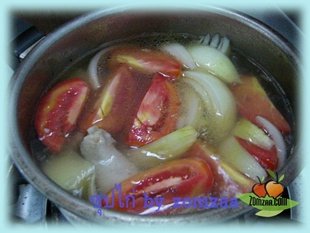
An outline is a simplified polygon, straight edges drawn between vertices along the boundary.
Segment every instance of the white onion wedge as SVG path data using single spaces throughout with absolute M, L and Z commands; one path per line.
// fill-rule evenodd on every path
M 77 152 L 70 150 L 64 150 L 58 154 L 50 157 L 43 165 L 42 168 L 45 174 L 56 183 L 60 186 L 66 190 L 80 193 L 87 186 L 87 182 L 91 180 L 90 177 L 94 174 L 95 170 L 94 165 L 80 156 Z
M 154 167 L 164 162 L 180 158 L 194 143 L 197 139 L 198 135 L 197 131 L 191 126 L 187 126 L 177 130 L 153 142 L 136 149 L 129 150 L 127 153 L 129 159 L 137 166 L 142 169 L 146 169 Z
M 225 54 L 214 48 L 209 46 L 199 45 L 192 45 L 188 47 L 189 54 L 190 53 L 194 60 L 196 62 L 200 69 L 204 70 L 214 75 L 223 81 L 227 83 L 231 83 L 240 82 L 239 75 L 235 67 L 229 58 Z
M 222 160 L 219 161 L 219 162 L 221 169 L 223 169 L 232 180 L 242 187 L 242 189 L 246 191 L 247 192 L 249 192 L 255 183 L 252 179 L 248 179 L 250 178 L 239 171 L 234 167 L 227 163 Z
M 251 122 L 247 120 L 242 118 L 237 123 L 233 130 L 233 135 L 252 143 L 257 146 L 266 150 L 270 150 L 273 146 L 274 144 L 273 140 L 266 135 L 264 131 Z
M 186 126 L 191 126 L 195 128 L 198 132 L 203 124 L 203 123 L 204 105 L 202 100 L 198 94 L 191 86 L 184 82 L 180 81 L 177 86 L 179 97 L 180 95 L 182 106 L 181 104 L 180 115 L 177 122 L 177 128 L 179 129 Z
M 284 139 L 281 133 L 271 122 L 264 118 L 260 116 L 257 116 L 256 119 L 257 122 L 262 125 L 262 126 L 270 135 L 273 140 L 274 140 L 277 151 L 278 159 L 278 168 L 276 169 L 280 169 L 284 164 L 286 159 L 286 148 Z
M 258 162 L 239 144 L 235 138 L 231 136 L 226 139 L 220 144 L 218 153 L 222 159 L 233 166 L 238 170 L 249 177 L 254 180 L 257 180 L 257 176 L 261 178 L 263 177 L 267 177 L 267 173 L 266 172 Z
M 184 46 L 178 43 L 170 43 L 162 46 L 161 50 L 168 53 L 177 59 L 178 61 L 182 63 L 185 68 L 193 69 L 197 66 L 196 65 L 191 55 L 190 54 Z
M 96 89 L 100 87 L 100 84 L 98 75 L 97 66 L 98 68 L 98 63 L 104 51 L 101 51 L 95 55 L 91 60 L 88 67 L 88 71 L 90 79 L 89 79 L 91 86 L 95 89 Z
M 206 125 L 206 129 L 204 135 L 208 139 L 209 143 L 216 143 L 220 141 L 226 137 L 232 129 L 236 121 L 236 104 L 233 96 L 227 86 L 214 76 L 210 74 L 192 71 L 188 71 L 184 73 L 185 78 L 182 80 L 192 86 L 194 89 L 200 96 L 204 103 L 206 112 L 204 114 Z
M 102 57 L 109 51 L 114 47 L 108 47 L 110 48 L 106 48 L 98 52 L 91 60 L 88 67 L 88 73 L 90 78 L 89 81 L 92 87 L 95 89 L 99 88 L 101 85 L 100 78 L 98 75 L 98 69 L 100 62 L 103 58 Z

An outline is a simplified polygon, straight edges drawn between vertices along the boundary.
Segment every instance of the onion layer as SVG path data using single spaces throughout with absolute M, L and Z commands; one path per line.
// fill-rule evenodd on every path
M 258 162 L 238 143 L 234 137 L 230 137 L 220 144 L 219 149 L 219 154 L 224 161 L 225 159 L 225 161 L 233 166 L 241 172 L 249 177 L 254 180 L 256 180 L 257 176 L 261 178 L 267 176 L 266 172 Z
M 269 121 L 267 119 L 260 116 L 257 116 L 256 119 L 257 122 L 262 125 L 262 126 L 270 135 L 273 140 L 274 140 L 277 151 L 278 159 L 278 168 L 276 169 L 280 169 L 283 166 L 287 156 L 285 142 L 283 137 L 280 131 Z
M 191 69 L 191 70 L 195 68 L 196 66 L 196 65 L 192 57 L 185 47 L 182 45 L 178 43 L 169 43 L 171 44 L 166 44 L 162 46 L 161 50 L 170 54 L 171 55 L 180 62 L 187 68 Z
M 104 55 L 114 47 L 108 47 L 110 48 L 106 48 L 98 52 L 91 60 L 88 67 L 88 72 L 90 79 L 89 79 L 91 86 L 95 89 L 99 88 L 101 85 L 100 78 L 98 74 L 98 72 L 100 61 L 105 60 Z
M 232 94 L 225 84 L 211 74 L 206 74 L 192 71 L 184 72 L 184 81 L 193 87 L 195 91 L 199 94 L 204 103 L 205 107 L 205 111 L 204 115 L 205 121 L 205 129 L 202 135 L 204 137 L 208 140 L 209 143 L 218 143 L 228 135 L 232 129 L 236 121 L 236 104 L 234 98 Z
M 162 163 L 179 158 L 182 155 L 193 145 L 197 138 L 198 134 L 194 128 L 190 126 L 185 127 L 177 130 L 155 141 L 137 149 L 133 149 L 128 151 L 128 158 L 141 169 L 146 169 L 154 167 Z
M 263 130 L 258 127 L 249 121 L 244 119 L 240 119 L 237 124 L 233 130 L 233 135 L 252 143 L 257 146 L 266 150 L 270 150 L 274 144 L 273 140 L 268 137 Z
M 82 158 L 79 154 L 74 151 L 70 150 L 65 150 L 60 153 L 56 155 L 51 156 L 43 165 L 43 170 L 46 175 L 56 183 L 64 189 L 69 191 L 73 191 L 76 193 L 83 193 L 86 189 L 86 187 L 91 180 L 91 178 L 94 174 L 95 168 L 93 164 Z
M 214 48 L 209 46 L 197 45 L 193 45 L 188 48 L 189 53 L 190 53 L 194 60 L 201 69 L 206 71 L 214 75 L 223 81 L 227 83 L 241 82 L 239 76 L 235 67 L 229 58 L 225 54 Z
M 191 86 L 186 83 L 181 81 L 177 86 L 179 95 L 181 99 L 181 103 L 182 103 L 180 111 L 180 115 L 177 122 L 177 128 L 181 128 L 189 125 L 193 127 L 198 131 L 200 131 L 201 127 L 203 127 L 204 121 L 203 117 L 204 111 L 204 104 L 202 100 L 198 94 Z

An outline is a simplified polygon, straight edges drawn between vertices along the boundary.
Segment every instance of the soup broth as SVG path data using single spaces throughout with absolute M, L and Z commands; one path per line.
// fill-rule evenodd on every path
M 31 145 L 33 152 L 45 173 L 56 183 L 69 192 L 88 201 L 96 207 L 105 208 L 137 214 L 174 214 L 205 209 L 201 203 L 211 197 L 220 197 L 234 198 L 237 194 L 251 191 L 253 185 L 258 182 L 257 177 L 269 176 L 266 170 L 278 171 L 283 165 L 292 144 L 293 119 L 290 104 L 276 79 L 262 67 L 255 63 L 255 58 L 248 58 L 231 45 L 224 51 L 220 41 L 215 47 L 213 38 L 207 43 L 205 37 L 183 34 L 174 35 L 152 34 L 104 45 L 98 50 L 77 59 L 72 67 L 68 67 L 54 79 L 58 81 L 42 95 L 34 121 L 34 136 Z M 159 206 L 145 204 L 146 198 L 162 200 Z M 56 93 L 62 93 L 60 98 Z M 110 206 L 114 198 L 114 205 Z

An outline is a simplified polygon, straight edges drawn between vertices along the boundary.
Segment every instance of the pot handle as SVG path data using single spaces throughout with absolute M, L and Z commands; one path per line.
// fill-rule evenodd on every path
M 17 197 L 17 199 L 13 206 L 11 206 L 13 213 L 12 213 L 14 217 L 26 223 L 44 223 L 46 219 L 47 198 L 38 191 L 30 184 L 22 178 L 18 178 L 24 180 L 23 183 L 18 185 L 18 190 L 15 190 Z M 11 53 L 10 66 L 14 71 L 19 64 L 26 56 L 45 36 L 44 34 L 37 30 L 34 26 L 29 23 L 25 21 L 15 17 L 13 20 L 13 28 L 11 36 Z M 16 179 L 21 176 L 14 172 L 8 172 Z M 12 162 L 9 171 L 14 171 L 15 168 Z M 13 151 L 10 153 L 14 153 L 14 149 Z
M 11 37 L 11 46 L 13 51 L 12 52 L 10 65 L 13 70 L 15 70 L 18 65 L 35 46 L 37 44 L 45 37 L 44 33 L 43 33 L 39 31 L 32 25 L 26 21 L 19 18 L 14 17 L 13 20 L 13 31 Z

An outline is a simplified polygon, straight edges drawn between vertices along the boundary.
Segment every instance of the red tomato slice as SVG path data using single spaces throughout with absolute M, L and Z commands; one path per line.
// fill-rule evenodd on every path
M 51 150 L 58 153 L 62 147 L 68 134 L 75 129 L 77 120 L 86 101 L 89 91 L 88 84 L 78 78 L 74 78 L 60 82 L 50 90 L 43 96 L 39 103 L 35 118 L 35 128 L 41 141 Z
M 275 146 L 272 147 L 269 151 L 261 148 L 247 141 L 237 137 L 236 138 L 240 145 L 248 151 L 261 165 L 261 166 L 265 168 L 265 169 L 276 170 L 278 165 L 278 161 L 277 152 Z
M 134 98 L 135 92 L 137 88 L 137 80 L 134 78 L 129 69 L 125 64 L 116 68 L 111 74 L 108 78 L 106 83 L 90 100 L 79 124 L 80 129 L 84 132 L 90 127 L 94 125 L 106 130 L 110 133 L 114 134 L 122 130 L 125 121 L 132 106 L 132 99 Z
M 152 83 L 148 91 L 144 97 L 140 106 L 133 124 L 129 132 L 128 138 L 126 141 L 127 144 L 131 146 L 141 146 L 147 144 L 160 138 L 172 132 L 176 127 L 177 117 L 180 105 L 180 101 L 175 87 L 160 74 L 156 74 L 153 79 Z
M 175 59 L 171 56 L 160 51 L 139 48 L 137 47 L 121 47 L 123 48 L 118 48 L 113 51 L 110 62 L 110 66 L 117 64 L 122 63 L 126 64 L 135 69 L 143 73 L 150 74 L 160 73 L 167 77 L 168 79 L 173 80 L 179 77 L 181 73 L 182 65 Z
M 114 209 L 120 211 L 124 211 L 132 213 L 141 213 L 146 210 L 144 205 L 145 195 L 152 198 L 152 199 L 162 197 L 164 206 L 174 203 L 174 198 L 190 197 L 194 197 L 208 194 L 212 188 L 213 184 L 213 175 L 209 166 L 205 161 L 198 159 L 181 159 L 172 161 L 146 171 L 140 173 L 128 179 L 121 183 L 122 190 L 121 195 L 113 193 L 112 190 L 109 194 L 109 202 L 110 204 L 114 195 Z M 126 196 L 133 195 L 135 200 L 135 205 L 121 206 L 119 202 L 126 203 Z M 105 206 L 106 202 L 102 204 Z
M 259 83 L 255 77 L 248 77 L 246 76 L 241 78 L 242 83 L 232 86 L 231 89 L 234 95 L 236 100 L 239 113 L 244 117 L 252 122 L 257 125 L 256 116 L 261 116 L 267 119 L 275 125 L 278 129 L 284 133 L 289 133 L 291 129 L 289 125 L 285 119 L 281 114 L 275 107 L 268 97 L 266 93 Z

